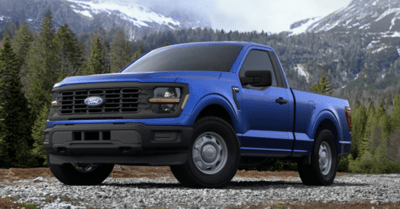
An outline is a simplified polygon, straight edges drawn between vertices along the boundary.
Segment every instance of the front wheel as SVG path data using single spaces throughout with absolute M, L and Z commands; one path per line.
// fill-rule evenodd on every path
M 337 155 L 335 143 L 334 138 L 332 134 L 329 130 L 321 130 L 318 134 L 314 142 L 314 146 L 311 153 L 311 164 L 305 164 L 301 161 L 298 162 L 298 167 L 299 175 L 304 185 L 317 185 L 328 186 L 332 184 L 335 178 L 337 170 Z
M 206 117 L 196 122 L 193 131 L 191 145 L 188 151 L 188 158 L 186 163 L 182 165 L 178 165 L 170 166 L 172 172 L 178 181 L 183 185 L 189 187 L 196 187 L 215 188 L 222 187 L 230 181 L 236 173 L 239 164 L 240 154 L 239 144 L 234 129 L 225 121 L 216 117 Z
M 49 164 L 50 170 L 59 181 L 67 185 L 96 185 L 101 183 L 109 176 L 113 169 L 114 164 L 101 165 L 87 164 L 72 164 L 68 163 L 60 165 L 56 164 Z

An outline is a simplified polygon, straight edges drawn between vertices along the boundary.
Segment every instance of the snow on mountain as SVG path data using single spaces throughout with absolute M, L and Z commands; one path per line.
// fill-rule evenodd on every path
M 314 21 L 309 21 L 305 24 L 292 28 L 293 34 L 296 34 L 304 32 L 315 32 L 338 31 L 356 31 L 361 30 L 373 33 L 383 33 L 391 35 L 397 31 L 400 31 L 400 1 L 392 0 L 353 0 L 348 6 L 340 9 L 324 17 Z
M 306 78 L 307 83 L 309 83 L 309 73 L 305 70 L 306 68 L 301 64 L 297 64 L 297 65 L 294 69 L 298 74 Z
M 357 74 L 356 75 L 356 76 L 353 81 L 354 81 L 359 77 L 359 73 Z M 343 86 L 342 85 L 341 89 L 345 88 L 347 85 L 347 84 Z M 349 81 L 349 83 L 350 83 L 350 82 Z
M 295 35 L 306 32 L 306 31 L 309 27 L 309 26 L 318 21 L 322 18 L 320 17 L 316 17 L 314 18 L 310 18 L 305 20 L 299 21 L 291 25 L 291 30 L 289 31 L 293 32 L 289 35 Z
M 48 9 L 52 10 L 53 20 L 57 29 L 64 23 L 68 24 L 75 33 L 81 33 L 92 32 L 101 27 L 106 30 L 117 29 L 123 29 L 127 36 L 132 40 L 157 32 L 163 32 L 173 30 L 178 30 L 187 28 L 206 27 L 211 28 L 211 23 L 206 15 L 194 15 L 189 11 L 175 10 L 167 12 L 160 12 L 162 8 L 157 11 L 130 0 L 125 1 L 99 0 L 4 0 L 0 0 L 0 29 L 5 28 L 8 20 L 19 20 L 21 24 L 25 21 L 36 30 L 40 29 L 44 16 Z
M 349 5 L 349 6 L 339 11 L 337 11 L 323 18 L 317 23 L 319 25 L 314 28 L 309 27 L 306 31 L 312 31 L 316 32 L 333 30 L 340 31 L 349 31 L 363 30 L 367 32 L 378 33 L 392 33 L 400 30 L 400 1 L 386 0 L 353 0 Z M 323 26 L 323 24 L 330 26 L 330 27 Z M 339 24 L 333 25 L 338 22 Z
M 71 6 L 74 11 L 90 18 L 93 18 L 92 14 L 106 13 L 110 15 L 115 12 L 121 19 L 132 22 L 136 26 L 140 28 L 145 27 L 149 27 L 149 23 L 156 23 L 161 25 L 163 24 L 168 25 L 172 30 L 180 26 L 180 22 L 173 19 L 154 12 L 150 10 L 139 4 L 119 4 L 110 2 L 106 2 L 71 0 L 65 0 L 76 4 Z

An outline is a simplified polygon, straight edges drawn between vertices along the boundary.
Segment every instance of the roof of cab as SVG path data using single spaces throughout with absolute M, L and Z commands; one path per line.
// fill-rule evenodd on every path
M 265 45 L 256 43 L 248 42 L 230 41 L 214 41 L 212 42 L 193 42 L 180 44 L 176 44 L 165 47 L 166 48 L 184 47 L 187 46 L 199 46 L 218 45 L 240 45 L 246 48 L 250 46 L 256 46 L 260 47 L 267 48 L 270 50 L 274 51 L 272 47 Z

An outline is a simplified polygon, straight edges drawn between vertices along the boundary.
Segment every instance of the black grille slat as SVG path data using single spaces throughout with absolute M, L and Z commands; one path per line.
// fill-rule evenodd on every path
M 87 97 L 88 96 L 76 96 L 75 95 L 74 100 L 80 100 L 84 101 Z
M 116 103 L 114 104 L 105 104 L 104 107 L 105 109 L 116 108 L 120 108 L 121 106 L 122 105 Z
M 58 107 L 58 111 L 60 115 L 87 114 L 93 114 L 116 113 L 125 113 L 140 112 L 139 104 L 141 101 L 139 98 L 142 92 L 140 88 L 113 88 L 111 89 L 98 89 L 80 90 L 76 90 L 62 91 L 58 93 L 57 100 L 59 105 Z M 98 96 L 102 97 L 105 101 L 103 105 L 95 107 L 88 106 L 84 103 L 85 99 L 92 96 Z M 144 107 L 143 105 L 140 107 Z
M 70 101 L 65 101 L 61 102 L 61 105 L 66 106 L 72 106 L 74 102 L 72 100 Z
M 138 108 L 121 108 L 122 111 L 133 112 L 139 111 L 138 110 Z
M 94 95 L 103 95 L 105 91 L 103 90 L 89 90 L 88 94 L 91 96 Z
M 138 94 L 140 92 L 139 89 L 121 89 L 121 93 L 124 94 Z
M 121 102 L 119 103 L 136 103 L 134 104 L 139 103 L 140 103 L 140 100 L 138 99 L 121 99 Z
M 70 101 L 68 100 L 73 101 L 74 97 L 72 96 L 65 96 L 60 98 L 64 101 Z
M 106 94 L 105 97 L 107 99 L 117 99 L 121 98 L 120 94 Z
M 61 95 L 64 96 L 70 96 L 74 95 L 74 92 L 72 91 L 64 91 L 66 92 L 62 92 Z
M 87 112 L 90 113 L 102 113 L 103 111 L 103 109 L 88 109 Z

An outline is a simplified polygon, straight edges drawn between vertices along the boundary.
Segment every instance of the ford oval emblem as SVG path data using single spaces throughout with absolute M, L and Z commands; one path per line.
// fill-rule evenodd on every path
M 93 97 L 89 97 L 84 100 L 85 104 L 89 106 L 98 106 L 102 104 L 103 104 L 104 100 L 103 98 L 96 96 L 91 96 Z

